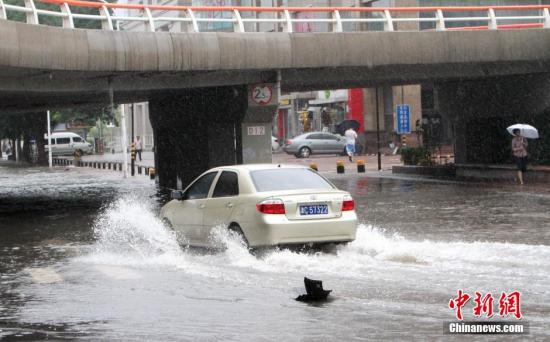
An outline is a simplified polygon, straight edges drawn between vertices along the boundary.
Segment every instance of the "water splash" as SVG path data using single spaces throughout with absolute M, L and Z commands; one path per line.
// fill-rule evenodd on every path
M 380 228 L 360 224 L 358 228 L 356 240 L 346 245 L 338 246 L 333 253 L 270 248 L 260 253 L 251 253 L 238 235 L 221 226 L 213 228 L 210 241 L 216 249 L 208 253 L 199 253 L 192 249 L 182 248 L 175 234 L 158 219 L 151 203 L 135 197 L 124 197 L 115 202 L 103 211 L 94 224 L 94 233 L 96 240 L 92 253 L 85 258 L 87 262 L 111 265 L 122 265 L 134 267 L 167 266 L 186 272 L 210 277 L 241 278 L 243 272 L 253 271 L 278 273 L 327 274 L 357 278 L 372 276 L 373 272 L 414 267 L 418 269 L 424 268 L 439 269 L 444 268 L 477 274 L 488 271 L 495 272 L 510 267 L 517 268 L 518 274 L 528 274 L 535 270 L 550 269 L 550 247 L 505 243 L 483 242 L 440 242 L 428 240 L 420 241 L 409 240 L 397 233 L 391 234 Z
M 165 226 L 157 217 L 152 207 L 152 203 L 145 199 L 134 196 L 127 196 L 119 199 L 106 208 L 98 217 L 93 226 L 93 232 L 96 239 L 92 256 L 96 257 L 95 261 L 110 264 L 160 264 L 172 261 L 180 257 L 183 252 L 174 232 Z

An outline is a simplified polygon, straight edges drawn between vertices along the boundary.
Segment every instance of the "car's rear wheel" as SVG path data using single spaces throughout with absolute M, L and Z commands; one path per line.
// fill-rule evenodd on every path
M 299 151 L 299 156 L 302 158 L 308 158 L 310 156 L 311 152 L 310 148 L 306 147 L 301 147 Z
M 246 247 L 249 248 L 249 244 L 248 241 L 241 228 L 237 223 L 231 223 L 228 228 L 229 231 L 236 236 L 241 239 Z

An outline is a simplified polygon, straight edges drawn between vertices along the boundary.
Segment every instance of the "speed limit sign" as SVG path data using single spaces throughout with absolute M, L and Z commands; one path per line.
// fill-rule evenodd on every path
M 269 104 L 271 102 L 273 95 L 273 86 L 271 85 L 261 84 L 257 84 L 252 87 L 250 96 L 252 101 L 256 104 L 261 106 Z

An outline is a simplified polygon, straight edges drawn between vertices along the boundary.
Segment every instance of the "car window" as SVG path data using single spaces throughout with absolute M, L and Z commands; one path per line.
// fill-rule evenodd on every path
M 323 139 L 322 134 L 311 134 L 306 138 L 308 139 L 312 139 L 316 140 Z
M 239 194 L 238 183 L 238 177 L 237 173 L 229 171 L 223 171 L 217 181 L 212 197 L 226 197 L 235 196 Z
M 73 142 L 82 142 L 82 139 L 79 137 L 73 137 L 72 140 L 73 138 Z
M 69 144 L 70 142 L 70 138 L 57 138 L 56 140 L 56 144 Z
M 331 134 L 323 134 L 323 139 L 330 140 L 337 140 L 339 139 L 335 136 Z
M 214 179 L 217 173 L 218 172 L 211 172 L 204 175 L 192 184 L 190 188 L 186 191 L 184 195 L 184 199 L 202 199 L 207 197 L 209 190 Z
M 51 140 L 51 144 L 54 145 L 55 145 L 55 139 L 52 138 Z M 48 146 L 49 142 L 49 141 L 47 138 L 45 141 L 45 145 Z
M 252 179 L 256 189 L 259 192 L 285 190 L 310 189 L 333 189 L 334 187 L 331 183 L 312 170 L 304 168 L 279 168 L 277 169 L 257 170 L 250 173 Z

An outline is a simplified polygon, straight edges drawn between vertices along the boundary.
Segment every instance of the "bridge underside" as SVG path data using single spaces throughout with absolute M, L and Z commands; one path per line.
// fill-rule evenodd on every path
M 151 101 L 169 91 L 175 91 L 214 87 L 239 86 L 263 82 L 275 82 L 277 78 L 277 70 L 233 70 L 182 72 L 133 72 L 119 73 L 58 71 L 0 68 L 0 113 L 21 112 L 93 105 L 104 106 L 110 104 L 109 89 L 113 89 L 115 103 L 125 103 Z M 550 71 L 550 61 L 520 61 L 514 62 L 472 63 L 433 65 L 393 65 L 373 67 L 328 67 L 322 68 L 281 70 L 281 88 L 283 92 L 382 86 L 470 80 L 495 77 L 544 73 Z

